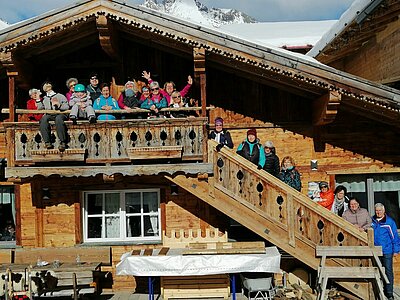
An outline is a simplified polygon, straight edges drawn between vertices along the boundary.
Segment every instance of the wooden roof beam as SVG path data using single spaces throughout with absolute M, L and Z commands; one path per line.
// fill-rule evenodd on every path
M 313 119 L 312 121 L 314 126 L 320 126 L 328 124 L 334 121 L 336 117 L 339 106 L 341 102 L 341 94 L 337 91 L 329 91 L 329 92 L 320 97 L 313 102 Z
M 118 41 L 118 35 L 117 37 L 118 31 L 114 27 L 111 20 L 107 19 L 107 16 L 101 15 L 96 19 L 96 23 L 99 34 L 99 38 L 100 44 L 103 50 L 112 58 L 118 61 L 120 60 L 119 49 L 117 41 Z

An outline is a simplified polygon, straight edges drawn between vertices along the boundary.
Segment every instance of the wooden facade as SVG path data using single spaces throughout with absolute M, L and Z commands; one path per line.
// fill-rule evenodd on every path
M 333 38 L 323 44 L 323 40 L 317 44 L 315 49 L 311 50 L 310 55 L 316 58 L 320 61 L 336 68 L 355 75 L 399 89 L 400 73 L 400 62 L 397 54 L 399 50 L 400 32 L 400 5 L 398 1 L 388 0 L 383 1 L 377 1 L 365 2 L 365 6 L 357 11 L 353 11 L 353 17 L 341 23 L 344 25 L 335 32 L 331 31 L 329 37 Z
M 15 185 L 16 245 L 24 248 L 53 247 L 89 247 L 96 243 L 90 243 L 86 202 L 89 193 L 158 190 L 160 229 L 145 241 L 106 241 L 112 248 L 112 266 L 105 266 L 104 271 L 113 271 L 113 289 L 131 289 L 136 286 L 133 278 L 115 276 L 115 267 L 122 253 L 135 249 L 162 247 L 160 233 L 191 229 L 204 231 L 216 228 L 233 236 L 235 232 L 230 226 L 230 219 L 236 220 L 259 236 L 284 250 L 314 270 L 318 264 L 315 254 L 316 245 L 364 245 L 368 243 L 367 236 L 306 197 L 308 183 L 324 180 L 334 186 L 339 176 L 400 174 L 400 157 L 398 150 L 400 92 L 360 79 L 292 53 L 266 48 L 148 10 L 116 1 L 88 0 L 26 21 L 0 32 L 1 87 L 2 105 L 10 109 L 9 116 L 5 115 L 0 132 L 0 153 L 8 160 L 2 185 Z M 91 124 L 84 121 L 74 125 L 68 122 L 70 148 L 64 154 L 56 150 L 45 150 L 36 122 L 15 122 L 18 118 L 16 108 L 24 108 L 28 87 L 38 87 L 46 79 L 51 79 L 61 92 L 66 78 L 74 76 L 85 82 L 94 66 L 105 82 L 115 79 L 120 86 L 129 76 L 139 80 L 142 70 L 150 70 L 158 81 L 174 80 L 182 88 L 189 73 L 196 79 L 189 96 L 201 100 L 201 117 L 182 119 L 139 120 L 129 119 Z M 255 128 L 260 141 L 273 140 L 280 158 L 289 155 L 295 158 L 303 185 L 301 194 L 263 171 L 257 169 L 230 150 L 217 151 L 213 142 L 207 143 L 207 134 L 216 116 L 222 116 L 236 147 L 242 142 L 249 128 Z M 314 171 L 310 166 L 311 159 L 319 163 Z M 211 105 L 216 108 L 207 112 L 206 107 Z M 398 213 L 399 207 L 389 212 Z M 32 76 L 31 69 L 39 71 Z M 354 292 L 354 286 L 345 286 Z

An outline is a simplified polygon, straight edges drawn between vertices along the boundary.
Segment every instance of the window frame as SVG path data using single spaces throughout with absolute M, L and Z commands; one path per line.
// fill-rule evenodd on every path
M 0 243 L 1 247 L 14 246 L 16 245 L 17 237 L 18 236 L 17 231 L 18 229 L 16 225 L 18 212 L 16 208 L 17 204 L 16 205 L 17 197 L 16 187 L 15 185 L 5 184 L 0 184 L 1 193 L 0 194 L 0 204 L 4 205 L 3 200 L 3 195 L 5 190 L 9 189 L 8 193 L 10 198 L 9 201 L 10 201 L 11 209 L 11 216 L 15 232 L 15 239 L 13 240 L 1 240 L 1 237 L 0 239 Z M 4 229 L 4 226 L 0 228 L 1 234 Z M 13 204 L 15 209 L 14 214 L 13 216 Z
M 88 190 L 82 192 L 82 231 L 83 229 L 82 236 L 84 243 L 108 243 L 113 242 L 154 243 L 161 243 L 161 188 L 140 188 L 138 189 L 101 190 Z M 157 215 L 158 229 L 158 235 L 150 236 L 128 237 L 127 234 L 127 222 L 126 220 L 127 216 L 132 216 L 132 213 L 126 213 L 126 193 L 140 193 L 140 213 L 136 213 L 134 214 L 140 216 L 141 222 L 140 230 L 143 235 L 144 233 L 144 216 Z M 102 221 L 102 229 L 101 236 L 103 236 L 105 230 L 105 217 L 116 216 L 120 217 L 119 228 L 120 236 L 116 238 L 115 237 L 111 238 L 102 237 L 98 238 L 88 238 L 88 221 L 90 217 L 101 217 Z M 98 194 L 102 195 L 102 214 L 94 214 L 89 217 L 88 210 L 88 195 L 92 195 Z M 147 192 L 149 193 L 154 192 L 157 194 L 157 212 L 143 212 L 143 201 L 144 200 L 143 193 Z M 105 194 L 119 194 L 119 208 L 118 213 L 105 213 Z

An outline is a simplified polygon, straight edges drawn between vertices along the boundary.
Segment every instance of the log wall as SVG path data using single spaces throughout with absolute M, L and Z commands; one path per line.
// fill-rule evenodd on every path
M 80 217 L 80 194 L 80 190 L 111 189 L 147 188 L 157 187 L 161 188 L 161 209 L 163 216 L 162 227 L 168 234 L 171 230 L 188 229 L 194 229 L 219 228 L 225 232 L 225 217 L 220 213 L 189 193 L 179 188 L 178 195 L 171 195 L 169 182 L 159 176 L 147 177 L 144 181 L 143 177 L 126 178 L 114 183 L 104 183 L 101 175 L 94 178 L 77 179 L 71 178 L 36 178 L 30 183 L 21 184 L 21 237 L 23 247 L 67 247 L 77 245 L 81 236 L 79 223 Z M 116 290 L 136 288 L 136 282 L 132 276 L 115 276 L 115 265 L 119 262 L 121 254 L 131 250 L 147 248 L 155 248 L 163 246 L 159 245 L 147 245 L 113 246 L 113 266 L 104 268 L 105 271 L 110 271 L 113 275 L 114 284 L 111 288 Z M 41 187 L 48 187 L 52 199 L 42 200 Z
M 353 55 L 344 58 L 331 64 L 334 67 L 344 71 L 376 82 L 385 83 L 398 81 L 400 77 L 400 58 L 397 54 L 400 50 L 400 26 L 399 28 L 400 21 L 397 21 L 385 30 L 379 33 L 374 41 L 372 40 L 360 49 Z

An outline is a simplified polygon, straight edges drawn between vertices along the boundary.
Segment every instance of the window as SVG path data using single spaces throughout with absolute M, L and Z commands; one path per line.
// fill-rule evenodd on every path
M 160 189 L 145 189 L 141 190 L 103 191 L 84 192 L 84 242 L 121 241 L 145 241 L 158 242 L 161 240 L 160 233 Z
M 387 214 L 394 219 L 398 228 L 400 225 L 400 174 L 370 174 L 366 175 L 336 175 L 336 184 L 344 185 L 347 189 L 349 195 L 355 197 L 360 200 L 360 206 L 367 209 L 371 215 L 374 215 L 374 205 L 379 202 L 383 204 L 385 207 Z
M 15 241 L 15 205 L 14 186 L 0 186 L 0 242 L 6 242 Z

